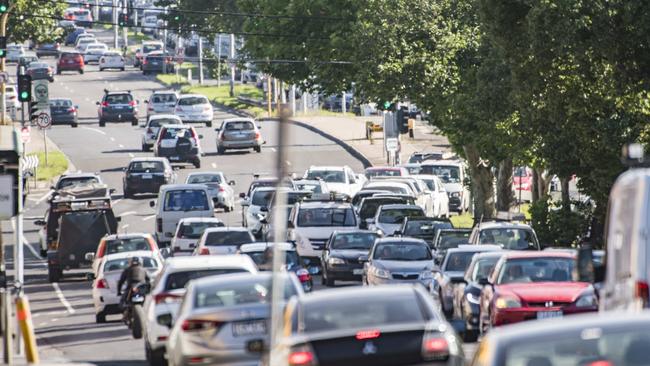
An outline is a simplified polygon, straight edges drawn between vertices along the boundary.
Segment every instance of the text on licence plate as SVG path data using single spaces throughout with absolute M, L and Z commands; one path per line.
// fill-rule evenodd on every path
M 142 177 L 142 179 L 152 179 L 153 177 L 153 175 L 151 174 L 143 174 Z
M 561 311 L 539 311 L 541 312 L 537 312 L 537 319 L 541 319 L 558 318 L 563 317 L 563 312 Z
M 233 323 L 233 336 L 263 335 L 267 333 L 266 320 L 260 320 L 256 321 L 244 322 Z
M 363 269 L 353 269 L 353 275 L 362 275 L 363 273 Z

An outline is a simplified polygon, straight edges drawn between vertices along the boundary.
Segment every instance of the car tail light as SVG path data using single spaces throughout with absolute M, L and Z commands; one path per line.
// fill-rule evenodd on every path
M 157 218 L 156 221 L 156 228 L 157 232 L 161 232 L 162 234 L 163 229 L 163 225 L 162 218 Z
M 181 329 L 184 331 L 199 331 L 210 330 L 212 329 L 217 330 L 221 324 L 221 323 L 217 321 L 197 319 L 185 319 L 181 325 Z
M 443 361 L 449 359 L 449 345 L 446 339 L 441 337 L 441 334 L 426 334 L 423 340 L 422 349 L 423 359 L 428 360 Z
M 95 258 L 101 258 L 104 256 L 105 246 L 105 242 L 101 241 L 99 246 L 97 252 L 95 256 Z
M 219 192 L 225 192 L 225 189 L 221 186 L 219 186 L 218 189 Z
M 316 358 L 312 349 L 307 345 L 306 345 L 290 349 L 291 350 L 288 357 L 288 362 L 289 366 L 313 366 L 317 365 Z
M 373 329 L 375 330 L 362 330 L 357 332 L 356 335 L 356 339 L 358 340 L 362 340 L 373 339 L 378 338 L 381 334 L 379 330 Z
M 136 106 L 136 101 L 133 100 L 129 102 L 128 105 L 134 107 Z
M 301 283 L 308 282 L 311 278 L 309 271 L 303 268 L 296 271 L 296 274 Z
M 145 65 L 147 64 L 147 60 L 145 57 L 142 61 L 142 64 Z
M 208 248 L 206 247 L 201 247 L 199 251 L 199 255 L 210 255 L 210 252 Z
M 261 136 L 259 132 L 256 132 L 255 135 L 255 139 L 258 140 L 262 137 Z
M 108 289 L 109 287 L 107 281 L 104 279 L 100 279 L 96 281 L 96 288 L 99 289 Z
M 203 108 L 204 113 L 205 112 L 207 112 L 211 111 L 211 107 L 209 106 L 207 106 Z
M 68 109 L 68 112 L 71 113 L 76 113 L 77 109 L 76 111 L 76 108 L 72 107 Z
M 635 295 L 637 299 L 641 301 L 643 307 L 647 307 L 650 294 L 649 284 L 643 281 L 637 281 L 635 284 Z
M 182 296 L 177 294 L 164 293 L 160 293 L 154 296 L 154 300 L 156 304 L 174 302 L 179 300 L 183 297 Z
M 109 105 L 109 103 L 105 101 L 101 103 L 102 107 L 108 107 Z

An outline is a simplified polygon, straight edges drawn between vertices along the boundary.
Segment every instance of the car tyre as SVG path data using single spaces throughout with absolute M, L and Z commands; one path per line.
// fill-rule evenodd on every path
M 145 152 L 149 152 L 151 149 L 147 144 L 143 143 L 142 146 L 142 151 Z
M 57 69 L 56 73 L 57 75 L 61 75 L 62 71 Z
M 150 347 L 147 347 L 147 359 L 149 363 L 150 366 L 165 366 L 168 364 L 167 363 L 164 356 L 165 352 L 165 349 L 163 348 L 156 350 L 151 350 Z
M 84 74 L 84 70 L 82 69 L 80 69 L 79 72 L 79 74 Z
M 62 272 L 61 270 L 56 268 L 48 267 L 48 281 L 51 283 L 59 282 L 62 276 Z
M 121 70 L 119 71 L 125 71 L 125 68 L 123 67 L 119 69 Z
M 77 122 L 73 122 L 71 125 L 72 128 L 76 128 L 78 127 L 78 123 Z
M 324 268 L 321 274 L 321 284 L 327 287 L 334 287 L 335 285 L 335 280 L 331 279 L 327 276 L 327 272 Z
M 466 329 L 463 333 L 463 341 L 466 343 L 471 343 L 476 342 L 478 338 L 478 334 L 477 330 L 467 330 L 467 323 L 466 325 Z
M 133 126 L 137 126 L 138 125 L 138 121 L 137 119 L 133 119 L 131 122 L 132 127 Z
M 201 167 L 201 163 L 199 158 L 196 158 L 193 163 L 194 167 L 198 169 Z
M 106 123 L 105 121 L 100 119 L 99 122 L 99 127 L 105 127 Z
M 100 324 L 102 323 L 106 323 L 106 314 L 102 312 L 95 314 L 95 319 L 96 323 Z
M 224 148 L 219 146 L 218 148 L 217 146 L 217 154 L 219 155 L 223 155 L 225 153 L 225 149 Z
M 125 186 L 123 191 L 124 193 L 124 198 L 132 198 L 133 196 L 133 192 L 126 187 Z
M 212 127 L 212 121 L 208 121 L 207 123 L 206 121 L 206 127 Z
M 255 148 L 254 146 L 254 151 L 258 153 L 261 153 L 261 146 L 256 146 Z
M 99 71 L 102 72 L 104 71 L 104 68 L 99 68 Z

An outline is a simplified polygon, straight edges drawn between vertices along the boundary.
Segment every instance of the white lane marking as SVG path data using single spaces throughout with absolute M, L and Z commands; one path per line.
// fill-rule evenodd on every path
M 22 240 L 25 247 L 38 259 L 44 259 L 41 255 L 34 250 L 34 249 L 29 243 L 25 236 L 23 234 Z M 47 266 L 47 263 L 41 263 L 41 265 L 46 266 Z
M 123 148 L 124 148 L 124 145 L 122 144 L 118 144 L 118 147 Z
M 293 164 L 291 162 L 287 160 L 286 163 L 287 166 L 291 166 Z
M 75 310 L 67 300 L 63 294 L 58 284 L 59 283 L 53 282 L 52 285 L 61 303 L 66 307 L 67 311 L 69 314 L 73 314 L 76 312 Z M 58 319 L 54 318 L 56 319 L 52 319 L 52 321 L 57 321 Z
M 120 216 L 128 216 L 133 215 L 137 213 L 136 211 L 126 211 L 128 212 L 121 213 Z
M 81 127 L 84 129 L 89 130 L 94 132 L 99 133 L 103 135 L 107 135 L 106 134 L 105 132 L 98 129 L 87 127 Z
M 59 318 L 54 318 L 50 320 L 51 322 L 55 322 L 59 320 Z
M 114 137 L 110 137 L 110 140 L 113 142 L 115 142 L 115 138 Z
M 122 225 L 121 229 L 124 231 L 130 226 L 129 224 L 126 224 Z
M 63 313 L 64 313 L 66 312 L 56 311 L 51 311 L 46 313 L 48 314 L 46 315 L 55 315 Z
M 151 216 L 147 216 L 142 219 L 142 221 L 147 221 L 152 219 L 156 217 L 156 215 L 149 215 Z
M 274 152 L 278 151 L 274 148 L 271 148 L 269 149 L 273 152 Z
M 132 153 L 130 153 L 128 154 L 130 158 L 134 158 L 136 156 Z
M 47 325 L 47 322 L 42 322 L 38 324 L 39 327 L 43 327 L 43 326 Z
M 213 162 L 214 163 L 211 163 L 212 168 L 217 168 L 217 164 Z

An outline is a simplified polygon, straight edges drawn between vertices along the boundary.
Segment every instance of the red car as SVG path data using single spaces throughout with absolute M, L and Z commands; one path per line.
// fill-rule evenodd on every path
M 484 333 L 491 327 L 531 320 L 559 317 L 572 314 L 598 311 L 598 299 L 592 284 L 585 282 L 579 282 L 573 279 L 573 275 L 576 259 L 573 253 L 565 252 L 542 252 L 513 252 L 503 255 L 488 278 L 481 281 L 484 285 L 480 298 L 479 330 Z
M 83 75 L 85 65 L 83 60 L 83 56 L 78 52 L 61 52 L 57 62 L 57 73 L 58 75 L 62 73 L 62 71 L 76 71 Z

